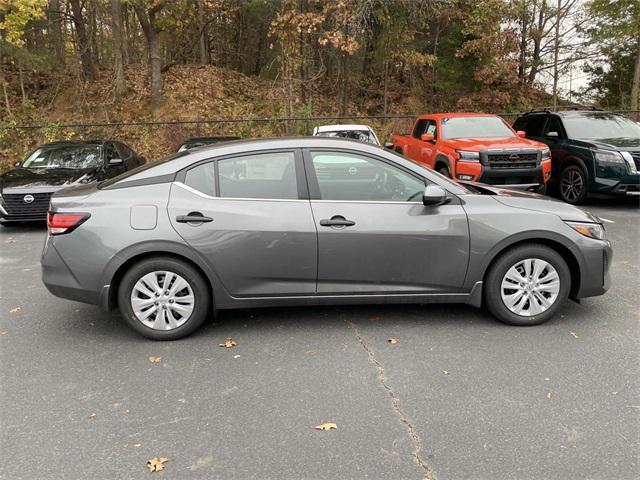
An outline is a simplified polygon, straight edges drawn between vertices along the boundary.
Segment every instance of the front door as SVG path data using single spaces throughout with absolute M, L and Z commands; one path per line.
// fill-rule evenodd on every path
M 315 294 L 317 272 L 317 236 L 309 201 L 304 199 L 306 188 L 301 157 L 297 151 L 273 151 L 266 153 L 248 154 L 202 163 L 182 174 L 172 186 L 168 210 L 172 224 L 185 241 L 201 254 L 217 274 L 226 289 L 232 296 L 242 297 Z
M 421 201 L 425 186 L 424 179 L 381 158 L 351 151 L 317 149 L 305 151 L 305 164 L 309 182 L 313 214 L 318 233 L 318 294 L 356 294 L 431 293 L 460 291 L 466 272 L 469 254 L 469 235 L 466 215 L 456 198 L 451 204 L 427 208 Z

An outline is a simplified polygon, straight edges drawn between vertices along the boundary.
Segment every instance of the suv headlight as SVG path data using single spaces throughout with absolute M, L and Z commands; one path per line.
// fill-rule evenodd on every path
M 460 150 L 456 150 L 456 151 L 459 155 L 459 161 L 474 162 L 478 162 L 480 161 L 479 152 L 469 151 Z
M 605 239 L 605 230 L 603 225 L 597 223 L 577 222 L 565 222 L 566 224 L 579 233 L 587 237 L 601 240 Z
M 638 171 L 636 167 L 635 162 L 632 156 L 629 152 L 621 152 L 622 157 L 626 160 L 630 173 L 634 174 L 638 173 Z
M 548 149 L 543 149 L 541 153 L 541 160 L 546 160 L 551 158 L 551 154 L 550 149 L 546 148 Z
M 624 164 L 626 163 L 624 159 L 620 153 L 614 151 L 600 150 L 593 150 L 594 155 L 597 162 L 601 163 L 612 164 Z

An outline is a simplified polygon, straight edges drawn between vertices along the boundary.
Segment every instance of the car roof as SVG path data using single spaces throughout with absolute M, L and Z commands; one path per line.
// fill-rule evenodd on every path
M 114 141 L 112 140 L 67 140 L 65 141 L 60 141 L 52 142 L 45 144 L 41 145 L 40 148 L 51 147 L 64 146 L 87 145 L 101 145 L 107 142 Z
M 194 137 L 184 140 L 183 143 L 184 144 L 191 142 L 208 141 L 217 141 L 227 139 L 239 139 L 242 137 L 236 136 L 206 136 L 202 137 Z
M 418 117 L 418 119 L 430 119 L 434 118 L 439 119 L 446 118 L 469 117 L 498 117 L 494 114 L 481 113 L 469 112 L 450 112 L 448 113 L 441 113 L 425 114 Z
M 357 124 L 337 124 L 333 125 L 325 125 L 316 127 L 318 132 L 344 131 L 352 131 L 371 130 L 371 127 L 367 125 Z
M 546 110 L 527 112 L 521 116 L 549 115 L 556 115 L 561 117 L 584 116 L 620 116 L 620 114 L 601 110 L 585 109 L 576 110 L 574 109 L 567 110 L 562 110 L 558 111 Z

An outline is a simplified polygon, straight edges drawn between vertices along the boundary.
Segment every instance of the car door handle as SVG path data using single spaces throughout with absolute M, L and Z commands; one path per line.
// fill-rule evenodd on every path
M 348 220 L 341 216 L 334 216 L 330 219 L 320 219 L 320 226 L 335 227 L 347 227 L 356 225 L 354 221 Z
M 198 212 L 191 212 L 187 215 L 180 215 L 176 217 L 176 222 L 181 223 L 205 223 L 212 222 L 213 218 L 205 216 Z

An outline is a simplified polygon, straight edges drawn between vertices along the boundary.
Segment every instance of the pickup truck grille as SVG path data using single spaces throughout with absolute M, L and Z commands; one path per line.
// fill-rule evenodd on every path
M 41 216 L 45 218 L 48 210 L 50 199 L 53 193 L 38 193 L 30 194 L 27 193 L 23 194 L 2 194 L 2 204 L 7 213 L 11 216 L 23 216 L 28 217 Z M 30 203 L 25 202 L 24 199 L 26 195 L 31 195 L 34 200 Z
M 629 152 L 631 155 L 634 161 L 636 168 L 636 169 L 640 170 L 640 151 L 636 151 L 638 152 Z
M 533 152 L 531 153 L 489 153 L 487 156 L 489 166 L 494 169 L 519 169 L 536 168 L 537 164 L 538 152 Z

